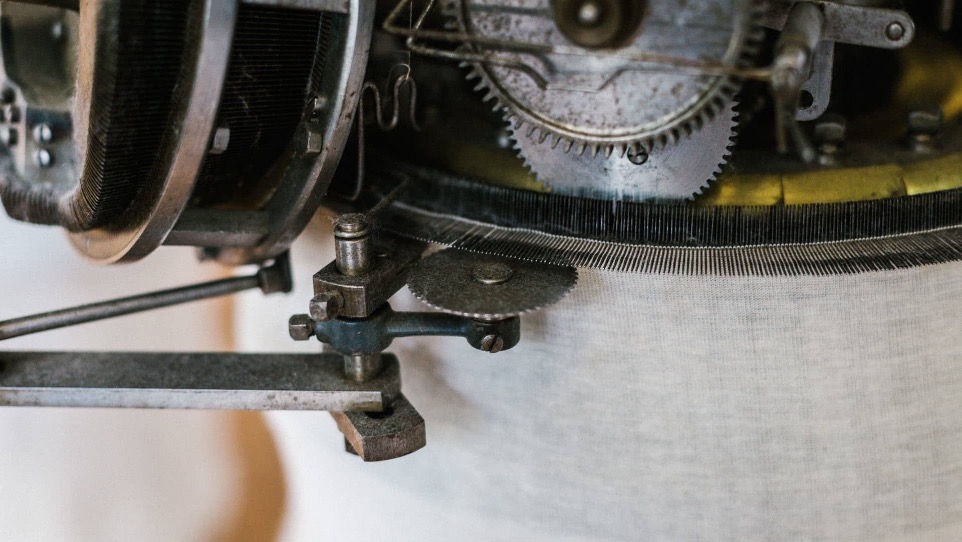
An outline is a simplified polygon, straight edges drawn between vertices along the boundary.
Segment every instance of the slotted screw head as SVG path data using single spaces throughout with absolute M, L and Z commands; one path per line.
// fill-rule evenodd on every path
M 298 315 L 293 315 L 289 320 L 289 334 L 291 338 L 297 341 L 302 341 L 309 340 L 314 334 L 313 320 L 307 314 L 300 314 Z

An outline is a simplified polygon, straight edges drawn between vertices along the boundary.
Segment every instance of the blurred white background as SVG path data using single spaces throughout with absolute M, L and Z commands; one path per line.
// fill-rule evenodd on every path
M 0 541 L 192 541 L 225 539 L 224 530 L 241 505 L 242 467 L 228 412 L 81 410 L 25 408 L 0 408 Z M 0 319 L 216 278 L 225 272 L 215 264 L 199 265 L 190 249 L 163 249 L 139 263 L 102 268 L 87 263 L 73 251 L 63 233 L 56 229 L 20 224 L 0 214 Z M 0 349 L 175 350 L 231 350 L 229 300 L 214 300 L 4 341 Z

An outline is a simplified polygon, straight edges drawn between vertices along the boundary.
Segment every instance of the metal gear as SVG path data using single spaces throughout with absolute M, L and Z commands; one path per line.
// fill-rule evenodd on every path
M 417 299 L 434 308 L 449 313 L 476 319 L 499 320 L 534 311 L 556 303 L 566 296 L 578 282 L 578 271 L 572 267 L 529 262 L 491 255 L 480 254 L 454 249 L 447 249 L 435 253 L 417 262 L 409 272 L 408 287 Z
M 473 37 L 465 46 L 486 58 L 470 65 L 469 79 L 478 79 L 476 90 L 486 91 L 485 100 L 494 100 L 516 134 L 563 151 L 624 154 L 629 150 L 650 152 L 682 140 L 707 125 L 729 105 L 740 84 L 730 73 L 695 73 L 707 66 L 743 67 L 759 37 L 756 0 L 648 0 L 645 12 L 626 40 L 593 47 L 594 35 L 580 37 L 561 21 L 562 6 L 573 3 L 560 0 L 538 0 L 521 3 L 516 0 L 451 0 L 446 11 L 462 32 Z M 608 9 L 607 4 L 619 4 L 619 0 L 581 0 L 578 18 L 595 12 L 582 13 L 587 5 Z M 633 5 L 637 0 L 622 0 L 620 4 Z M 684 63 L 697 62 L 701 68 L 693 68 Z M 618 37 L 616 30 L 604 35 Z
M 515 147 L 525 164 L 543 185 L 555 193 L 589 198 L 628 201 L 676 201 L 688 199 L 702 192 L 717 176 L 727 162 L 735 134 L 736 119 L 735 104 L 732 100 L 701 128 L 668 147 L 656 149 L 650 152 L 631 150 L 624 156 L 616 154 L 559 153 L 526 130 L 514 130 Z

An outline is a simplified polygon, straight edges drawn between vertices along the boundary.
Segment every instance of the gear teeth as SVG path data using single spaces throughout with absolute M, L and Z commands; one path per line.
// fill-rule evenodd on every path
M 544 143 L 547 137 L 551 138 L 551 149 L 560 148 L 565 154 L 575 149 L 576 155 L 581 156 L 590 148 L 594 157 L 603 149 L 606 157 L 610 157 L 616 149 L 622 158 L 627 154 L 629 147 L 643 149 L 649 154 L 676 144 L 703 128 L 731 103 L 741 86 L 741 79 L 735 76 L 716 76 L 719 80 L 709 99 L 694 113 L 665 128 L 662 132 L 639 138 L 633 141 L 617 142 L 573 138 L 543 127 L 538 128 L 543 132 L 552 132 L 549 136 L 541 135 L 540 142 Z M 751 66 L 764 40 L 766 34 L 761 21 L 767 11 L 767 0 L 743 0 L 744 7 L 740 4 L 736 8 L 748 13 L 741 40 L 739 56 L 735 64 L 740 67 Z M 483 101 L 490 101 L 492 93 L 496 99 L 493 110 L 503 112 L 504 120 L 518 128 L 524 123 L 519 114 L 501 99 L 500 92 L 489 80 L 490 76 L 482 65 L 477 63 L 461 62 L 462 66 L 468 68 L 467 80 L 479 79 L 474 88 L 476 92 L 487 90 Z M 460 22 L 463 16 L 464 8 L 460 0 L 453 0 L 442 5 L 442 14 L 455 22 L 458 29 L 464 31 L 464 25 Z

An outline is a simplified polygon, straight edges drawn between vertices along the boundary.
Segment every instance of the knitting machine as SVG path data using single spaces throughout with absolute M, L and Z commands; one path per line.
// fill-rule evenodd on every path
M 286 251 L 321 205 L 340 213 L 334 228 L 336 259 L 314 275 L 309 312 L 290 318 L 291 338 L 319 339 L 329 350 L 317 355 L 0 352 L 0 405 L 331 410 L 351 449 L 367 460 L 392 459 L 425 446 L 424 421 L 401 392 L 397 359 L 384 352 L 394 339 L 417 335 L 462 336 L 476 349 L 496 353 L 520 342 L 520 315 L 554 304 L 577 284 L 577 268 L 600 268 L 632 273 L 836 274 L 956 261 L 962 254 L 962 48 L 952 0 L 906 6 L 884 0 L 170 0 L 38 0 L 0 3 L 0 197 L 7 213 L 18 220 L 60 227 L 80 254 L 102 265 L 137 260 L 164 244 L 196 247 L 200 258 L 260 266 L 256 274 L 0 322 L 0 339 L 253 288 L 269 293 L 291 290 Z M 394 312 L 387 300 L 406 285 L 435 312 Z

